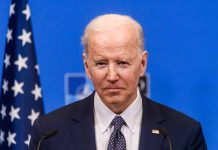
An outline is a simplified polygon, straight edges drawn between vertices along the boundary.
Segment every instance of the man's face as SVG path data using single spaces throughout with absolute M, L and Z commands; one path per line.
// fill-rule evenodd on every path
M 147 59 L 147 52 L 141 52 L 137 49 L 136 44 L 135 32 L 126 27 L 124 28 L 120 28 L 116 30 L 110 30 L 91 33 L 90 38 L 88 44 L 88 54 L 83 54 L 84 63 L 87 75 L 92 81 L 95 89 L 98 94 L 105 105 L 106 104 L 114 113 L 119 113 L 126 109 L 134 100 L 137 94 L 137 88 L 139 77 L 143 75 L 145 71 L 146 67 Z

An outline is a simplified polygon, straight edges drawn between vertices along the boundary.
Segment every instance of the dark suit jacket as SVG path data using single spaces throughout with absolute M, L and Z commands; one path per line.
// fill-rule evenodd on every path
M 64 107 L 52 112 L 45 116 L 41 117 L 35 121 L 34 125 L 30 144 L 29 149 L 32 150 L 36 150 L 40 137 L 52 131 L 57 130 L 57 134 L 42 141 L 41 146 L 41 150 L 96 150 L 94 122 L 93 108 L 94 106 L 94 93 L 83 100 L 74 103 Z M 150 100 L 142 95 L 143 115 L 141 128 L 141 132 L 139 146 L 139 150 L 169 150 L 169 146 L 167 140 L 163 135 L 153 134 L 151 129 L 157 129 L 161 127 L 168 130 L 170 140 L 172 144 L 173 150 L 207 150 L 204 138 L 200 124 L 196 121 L 183 114 L 165 106 Z

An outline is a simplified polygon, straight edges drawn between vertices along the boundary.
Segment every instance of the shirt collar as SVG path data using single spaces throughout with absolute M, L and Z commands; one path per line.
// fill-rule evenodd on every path
M 135 133 L 137 126 L 137 124 L 140 124 L 140 121 L 142 117 L 142 99 L 138 87 L 137 89 L 137 96 L 136 98 L 130 106 L 126 108 L 126 110 L 122 113 L 120 115 L 125 121 L 128 127 L 130 128 L 131 132 Z M 96 91 L 94 99 L 94 106 L 95 116 L 97 120 L 97 124 L 98 122 L 102 133 L 106 131 L 109 127 L 113 119 L 117 114 L 116 114 L 109 109 L 101 100 L 99 96 Z
M 116 114 L 111 111 L 101 100 L 99 96 L 96 91 L 94 99 L 94 108 L 96 120 L 95 124 L 96 123 L 98 123 L 100 127 L 102 133 L 106 131 L 110 125 L 111 123 L 111 122 L 116 115 Z
M 135 132 L 138 124 L 141 125 L 142 111 L 142 99 L 138 88 L 137 90 L 137 96 L 136 98 L 130 106 L 128 107 L 127 108 L 121 115 L 121 116 L 125 121 L 127 125 L 134 134 Z

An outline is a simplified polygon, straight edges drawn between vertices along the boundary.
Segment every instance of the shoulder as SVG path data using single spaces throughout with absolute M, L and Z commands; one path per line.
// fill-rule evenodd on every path
M 165 128 L 176 135 L 190 136 L 190 135 L 194 130 L 198 130 L 202 128 L 201 127 L 200 123 L 191 117 L 181 112 L 169 107 L 154 101 L 147 98 L 143 101 L 143 109 L 147 109 L 145 110 L 144 111 L 144 115 L 150 115 L 146 118 L 150 118 L 150 120 L 152 120 L 158 123 L 160 126 Z
M 148 100 L 146 100 L 147 102 L 145 103 L 148 103 L 150 108 L 156 111 L 153 111 L 157 113 L 157 114 L 161 114 L 164 118 L 167 122 L 167 120 L 172 122 L 172 124 L 175 120 L 175 123 L 179 123 L 183 122 L 181 123 L 193 124 L 197 123 L 198 125 L 198 121 L 197 121 L 191 117 L 184 113 L 169 107 L 160 103 L 154 101 L 150 99 L 146 98 Z
M 44 116 L 45 117 L 54 117 L 52 116 L 58 117 L 62 117 L 71 115 L 73 113 L 81 112 L 85 110 L 89 105 L 91 102 L 91 96 L 89 96 L 83 99 L 72 103 L 57 109 L 51 112 Z
M 64 149 L 62 148 L 58 148 L 60 146 L 69 145 L 67 144 L 57 144 L 54 141 L 59 141 L 63 140 L 63 136 L 66 139 L 71 139 L 71 129 L 76 126 L 77 122 L 77 120 L 75 119 L 82 120 L 86 114 L 91 114 L 86 112 L 92 109 L 93 97 L 94 94 L 91 95 L 84 99 L 68 105 L 60 108 L 45 115 L 40 117 L 36 120 L 32 129 L 30 147 L 30 149 L 36 149 L 36 145 L 37 146 L 40 139 L 41 138 L 46 135 L 55 131 L 59 132 L 58 133 L 54 138 L 50 138 L 51 142 L 52 141 L 54 142 L 49 146 L 57 146 L 57 150 L 58 149 Z
M 150 112 L 151 112 L 155 113 L 151 115 L 153 117 L 160 118 L 158 124 L 165 129 L 168 133 L 174 145 L 176 145 L 181 148 L 188 149 L 195 149 L 198 147 L 200 147 L 204 149 L 207 149 L 201 125 L 199 122 L 187 115 L 181 112 L 166 106 L 157 102 L 155 102 L 149 99 L 146 99 L 144 103 L 145 104 L 149 106 L 147 108 L 151 110 Z
M 86 118 L 85 117 L 88 113 L 86 112 L 93 108 L 93 97 L 94 93 L 89 96 L 83 99 L 78 101 L 62 107 L 51 112 L 43 116 L 40 116 L 34 123 L 36 128 L 39 128 L 43 131 L 41 132 L 48 130 L 52 128 L 56 128 L 56 129 L 68 127 L 72 122 L 73 119 L 77 120 L 78 117 L 78 119 L 82 118 Z

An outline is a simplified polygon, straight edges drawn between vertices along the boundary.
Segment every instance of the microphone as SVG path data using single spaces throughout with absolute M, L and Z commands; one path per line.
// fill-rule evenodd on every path
M 56 130 L 52 130 L 54 131 L 51 131 L 47 133 L 42 136 L 41 137 L 38 143 L 37 150 L 39 150 L 41 144 L 44 139 L 47 139 L 55 135 L 55 133 L 56 135 L 58 131 Z
M 157 129 L 152 129 L 152 133 L 155 134 L 160 134 L 160 133 L 165 137 L 163 138 L 167 138 L 168 143 L 169 147 L 170 150 L 172 150 L 172 145 L 169 137 L 169 133 L 168 133 L 167 129 L 166 129 L 162 127 L 161 127 Z

